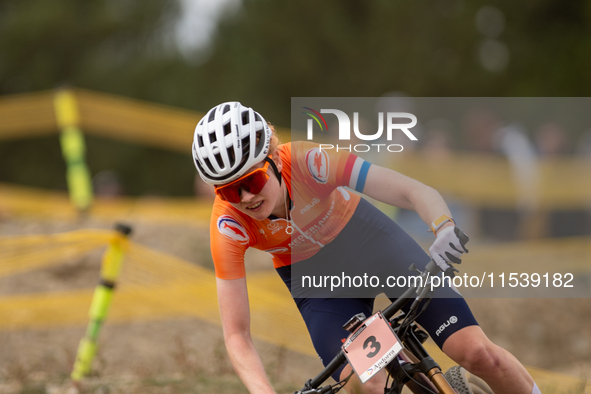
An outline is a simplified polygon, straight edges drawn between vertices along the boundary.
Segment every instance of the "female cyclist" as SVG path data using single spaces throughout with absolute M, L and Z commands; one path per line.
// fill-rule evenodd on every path
M 387 204 L 416 211 L 425 223 L 429 224 L 436 237 L 428 252 L 443 270 L 450 268 L 449 263 L 459 263 L 465 249 L 458 236 L 459 232 L 443 199 L 437 191 L 401 174 L 369 163 L 350 153 L 321 150 L 311 142 L 293 142 L 280 145 L 273 129 L 260 114 L 236 102 L 227 102 L 212 108 L 196 126 L 192 151 L 195 164 L 202 179 L 214 187 L 216 195 L 210 224 L 211 246 L 217 281 L 217 291 L 226 347 L 231 361 L 240 378 L 251 393 L 274 393 L 250 335 L 250 316 L 243 255 L 250 246 L 272 254 L 275 268 L 292 293 L 303 286 L 291 272 L 292 267 L 344 266 L 349 268 L 362 265 L 366 271 L 390 262 L 388 274 L 404 275 L 411 262 L 422 268 L 430 257 L 402 230 L 391 220 L 358 195 L 342 187 L 347 187 Z M 418 321 L 445 353 L 461 366 L 484 379 L 496 393 L 530 394 L 539 392 L 528 372 L 511 354 L 491 342 L 479 327 L 464 299 L 448 288 L 449 297 L 434 299 Z M 369 317 L 373 308 L 373 299 L 363 297 L 349 298 L 324 298 L 299 296 L 294 299 L 306 324 L 316 350 L 323 362 L 328 362 L 336 355 L 348 334 L 341 326 L 353 315 L 362 312 Z M 347 388 L 349 392 L 382 393 L 385 376 L 373 378 L 363 385 L 352 379 Z M 339 381 L 351 371 L 347 365 L 332 376 Z M 443 330 L 439 328 L 453 316 L 457 318 Z

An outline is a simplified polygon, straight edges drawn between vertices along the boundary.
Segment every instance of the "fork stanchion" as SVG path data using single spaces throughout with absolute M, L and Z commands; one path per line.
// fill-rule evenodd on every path
M 103 323 L 106 319 L 112 301 L 113 293 L 116 283 L 121 271 L 121 267 L 128 247 L 128 237 L 132 230 L 129 226 L 122 224 L 117 224 L 115 228 L 115 232 L 106 251 L 103 255 L 99 283 L 96 287 L 93 296 L 89 312 L 89 316 L 90 320 L 84 337 L 80 341 L 74 366 L 70 377 L 74 382 L 78 382 L 91 371 L 91 364 L 96 354 L 98 337 Z

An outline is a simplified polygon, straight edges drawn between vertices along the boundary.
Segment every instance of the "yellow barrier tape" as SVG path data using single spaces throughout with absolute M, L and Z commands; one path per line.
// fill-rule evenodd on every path
M 91 251 L 107 244 L 113 232 L 96 230 L 80 230 L 75 232 L 51 235 L 21 236 L 4 237 L 0 238 L 0 277 L 51 266 L 63 264 L 67 260 L 79 257 Z
M 204 113 L 176 108 L 164 105 L 103 93 L 80 89 L 71 89 L 72 95 L 60 98 L 67 105 L 74 96 L 81 112 L 78 118 L 66 110 L 57 116 L 63 126 L 77 120 L 86 132 L 106 137 L 190 153 L 194 129 Z M 0 97 L 0 139 L 18 138 L 58 132 L 52 108 L 53 91 Z M 277 129 L 282 141 L 288 141 L 290 136 L 289 130 Z
M 504 157 L 475 153 L 455 153 L 448 158 L 434 160 L 426 154 L 418 153 L 407 154 L 392 164 L 392 168 L 408 176 L 424 183 L 451 197 L 465 200 L 480 206 L 500 208 L 508 208 L 515 207 L 519 198 L 517 186 L 513 179 L 509 162 Z M 591 198 L 591 188 L 586 180 L 591 172 L 591 161 L 580 158 L 558 158 L 541 160 L 537 164 L 539 179 L 537 186 L 531 192 L 540 210 L 572 208 L 588 209 Z
M 157 104 L 101 93 L 82 90 L 75 91 L 79 99 L 82 125 L 86 132 L 104 137 L 119 139 L 152 146 L 183 152 L 190 152 L 195 126 L 204 114 Z
M 164 223 L 179 223 L 199 226 L 208 225 L 211 214 L 212 204 L 210 200 L 202 200 L 194 198 L 164 198 L 148 197 L 140 198 L 122 198 L 115 200 L 97 197 L 94 201 L 93 205 L 87 213 L 89 217 L 110 222 L 122 221 L 137 223 L 153 222 Z M 0 183 L 0 215 L 10 215 L 67 221 L 71 222 L 79 219 L 78 212 L 70 203 L 66 193 L 19 186 L 12 186 Z
M 72 93 L 77 100 L 80 112 L 80 123 L 86 132 L 106 137 L 124 140 L 189 153 L 195 126 L 204 113 L 185 110 L 102 93 L 76 89 Z M 427 154 L 417 152 L 393 156 L 388 166 L 429 185 L 447 195 L 485 207 L 514 208 L 520 198 L 518 189 L 511 172 L 511 168 L 506 158 L 478 153 L 454 153 L 449 157 L 435 159 Z M 569 157 L 542 161 L 538 163 L 539 181 L 530 192 L 540 210 L 559 209 L 587 209 L 591 200 L 591 189 L 585 181 L 591 171 L 591 161 Z M 20 137 L 57 132 L 57 126 L 52 114 L 52 93 L 42 92 L 28 95 L 8 96 L 0 99 L 0 139 Z M 60 116 L 62 125 L 76 120 L 68 111 Z M 278 129 L 281 138 L 285 143 L 291 139 L 290 130 Z
M 18 138 L 23 138 L 57 133 L 57 127 L 53 105 L 53 92 L 41 92 L 37 93 L 22 94 L 0 97 L 0 140 Z

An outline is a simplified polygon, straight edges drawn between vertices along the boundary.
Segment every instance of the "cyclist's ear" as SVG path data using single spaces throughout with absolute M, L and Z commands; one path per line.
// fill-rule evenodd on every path
M 277 148 L 272 155 L 272 159 L 276 166 L 279 173 L 281 173 L 282 169 L 282 162 L 279 154 L 279 150 Z

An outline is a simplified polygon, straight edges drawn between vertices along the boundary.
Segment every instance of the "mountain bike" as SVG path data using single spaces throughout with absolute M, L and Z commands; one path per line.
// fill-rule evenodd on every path
M 408 288 L 402 295 L 384 309 L 369 317 L 359 314 L 352 317 L 342 328 L 351 332 L 340 351 L 315 378 L 308 380 L 303 388 L 293 394 L 330 394 L 338 392 L 347 382 L 354 372 L 363 383 L 382 369 L 386 369 L 388 376 L 384 390 L 384 394 L 401 394 L 404 387 L 416 394 L 494 394 L 488 385 L 481 379 L 473 375 L 469 377 L 463 368 L 455 365 L 444 374 L 439 366 L 422 345 L 428 339 L 428 334 L 415 323 L 416 318 L 426 309 L 437 287 L 432 285 L 432 278 L 442 272 L 432 259 L 422 272 L 413 263 L 408 270 L 417 272 L 423 280 L 415 282 L 417 286 Z M 347 361 L 352 365 L 353 371 L 348 377 L 332 385 L 321 386 L 335 371 Z M 450 267 L 444 274 L 453 278 L 455 269 Z M 403 312 L 402 308 L 412 302 L 407 314 Z M 438 283 L 445 282 L 439 279 Z

